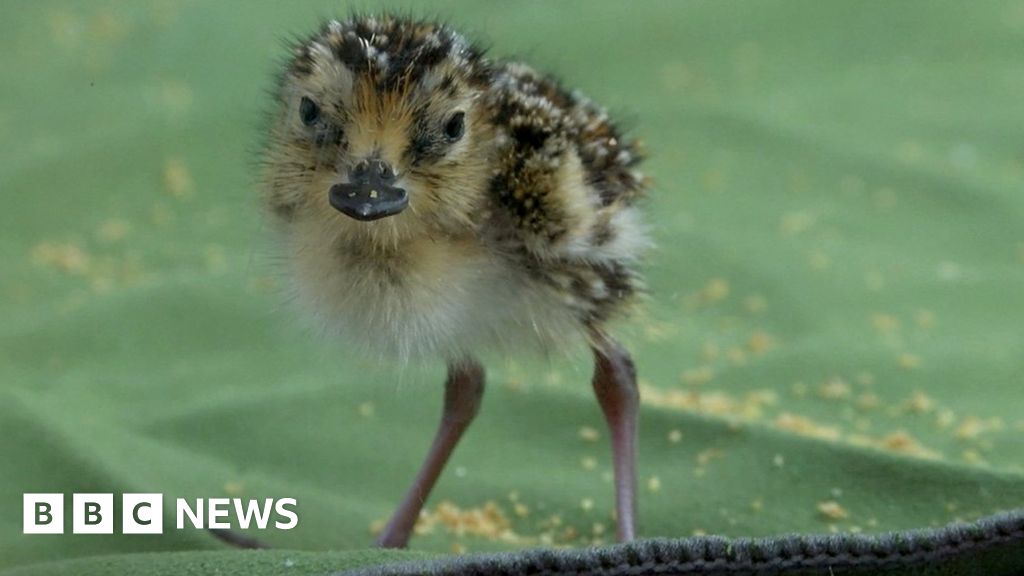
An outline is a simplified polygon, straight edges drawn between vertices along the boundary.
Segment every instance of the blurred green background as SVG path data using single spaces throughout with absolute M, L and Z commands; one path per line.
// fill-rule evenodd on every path
M 880 531 L 932 526 L 1024 505 L 1024 70 L 1024 4 L 1017 2 L 580 2 L 443 2 L 411 10 L 444 18 L 492 47 L 492 55 L 522 57 L 610 107 L 647 143 L 655 185 L 646 207 L 659 247 L 649 258 L 650 304 L 621 334 L 636 356 L 645 399 L 641 423 L 639 532 L 643 537 Z M 278 548 L 313 551 L 365 549 L 414 474 L 438 420 L 442 367 L 401 372 L 368 363 L 305 330 L 279 296 L 280 278 L 256 203 L 255 166 L 270 86 L 289 33 L 306 34 L 324 17 L 345 15 L 352 6 L 341 2 L 38 2 L 10 4 L 0 25 L 0 195 L 0 456 L 0 568 L 101 554 L 222 549 L 202 531 L 167 529 L 163 536 L 22 536 L 20 499 L 23 492 L 163 492 L 171 525 L 174 497 L 296 497 L 300 526 L 258 535 Z M 589 363 L 584 356 L 544 363 L 514 358 L 493 362 L 483 412 L 441 480 L 413 549 L 443 553 L 608 542 L 614 532 L 607 433 L 589 386 Z M 376 555 L 289 555 L 318 567 L 373 560 Z M 240 555 L 184 552 L 174 562 L 230 566 Z

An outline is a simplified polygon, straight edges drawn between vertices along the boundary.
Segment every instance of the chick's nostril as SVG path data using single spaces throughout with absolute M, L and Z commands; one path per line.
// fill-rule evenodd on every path
M 367 180 L 370 170 L 369 162 L 366 160 L 361 160 L 350 169 L 350 179 L 354 182 Z
M 375 175 L 382 181 L 390 183 L 395 179 L 395 175 L 393 169 L 387 162 L 377 159 L 371 160 L 371 168 Z

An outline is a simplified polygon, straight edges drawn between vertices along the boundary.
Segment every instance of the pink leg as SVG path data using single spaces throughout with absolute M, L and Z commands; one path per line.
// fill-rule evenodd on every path
M 425 502 L 458 442 L 478 412 L 484 390 L 484 370 L 477 362 L 469 360 L 461 363 L 450 365 L 446 385 L 442 420 L 426 459 L 403 500 L 376 541 L 377 546 L 387 548 L 402 548 L 406 546 Z
M 595 370 L 592 383 L 597 398 L 610 430 L 613 456 L 618 540 L 624 542 L 635 538 L 635 500 L 636 488 L 635 459 L 639 394 L 636 382 L 634 365 L 627 351 L 619 344 L 610 338 L 599 333 L 594 335 Z

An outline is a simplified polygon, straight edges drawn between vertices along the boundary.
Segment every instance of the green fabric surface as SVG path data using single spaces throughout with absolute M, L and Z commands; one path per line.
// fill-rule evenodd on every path
M 651 296 L 641 317 L 621 327 L 620 336 L 634 352 L 645 397 L 640 446 L 640 536 L 879 532 L 939 525 L 1024 505 L 1024 7 L 1018 2 L 442 2 L 414 12 L 437 14 L 491 45 L 494 56 L 521 55 L 625 117 L 652 154 L 645 168 L 655 182 L 646 208 L 658 246 L 647 265 Z M 174 573 L 211 572 L 243 552 L 210 552 L 224 547 L 200 530 L 168 530 L 162 535 L 21 535 L 21 495 L 27 492 L 160 492 L 173 497 L 298 498 L 299 525 L 294 530 L 249 531 L 278 548 L 294 551 L 307 567 L 373 562 L 371 524 L 384 520 L 403 494 L 434 433 L 441 402 L 442 366 L 403 369 L 374 365 L 309 332 L 282 300 L 279 270 L 255 200 L 255 160 L 282 37 L 307 31 L 351 6 L 340 2 L 18 2 L 0 22 L 0 570 L 46 561 L 153 551 L 173 552 Z M 612 521 L 610 455 L 597 403 L 591 398 L 588 357 L 487 359 L 490 383 L 481 414 L 428 502 L 429 518 L 439 520 L 413 539 L 413 550 L 446 553 L 609 543 Z M 52 565 L 38 573 L 104 573 L 104 559 Z M 248 574 L 273 574 L 292 551 L 256 557 Z M 131 556 L 131 572 L 153 575 L 145 556 Z

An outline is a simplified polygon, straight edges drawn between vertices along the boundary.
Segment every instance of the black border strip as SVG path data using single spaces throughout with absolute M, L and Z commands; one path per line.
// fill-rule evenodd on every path
M 712 536 L 677 539 L 653 539 L 606 547 L 583 549 L 540 549 L 511 553 L 473 554 L 423 562 L 402 562 L 340 573 L 346 576 L 473 576 L 482 575 L 505 576 L 660 576 L 698 574 L 708 576 L 729 575 L 768 576 L 903 574 L 1013 576 L 1024 575 L 1024 508 L 984 518 L 971 523 L 954 523 L 938 529 L 923 529 L 872 535 L 798 535 L 757 539 L 730 539 Z

